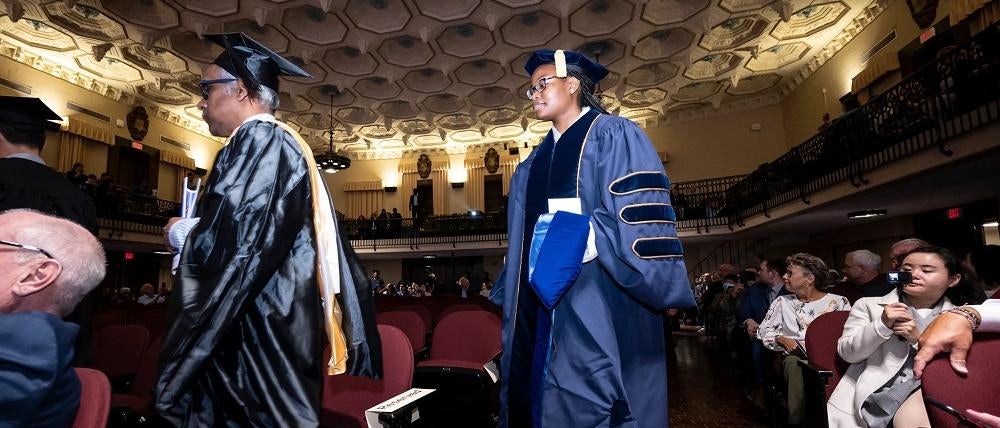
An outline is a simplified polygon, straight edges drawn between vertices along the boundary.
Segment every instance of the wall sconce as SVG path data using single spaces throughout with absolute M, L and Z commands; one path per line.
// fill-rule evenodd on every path
M 388 186 L 384 187 L 384 192 L 389 193 L 394 193 L 397 191 L 397 187 L 395 186 Z
M 456 183 L 451 183 L 451 187 L 454 189 L 456 189 L 463 188 L 465 183 L 463 182 L 454 182 Z

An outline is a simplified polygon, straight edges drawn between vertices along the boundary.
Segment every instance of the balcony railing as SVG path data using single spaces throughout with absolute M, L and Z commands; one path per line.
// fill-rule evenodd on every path
M 180 212 L 180 203 L 164 200 L 136 193 L 120 192 L 112 192 L 104 195 L 94 197 L 100 219 L 115 220 L 115 223 L 105 222 L 109 227 L 113 224 L 118 225 L 127 222 L 163 227 L 170 217 L 178 216 Z
M 496 213 L 480 214 L 474 215 L 435 216 L 415 219 L 403 218 L 391 219 L 340 220 L 341 231 L 349 236 L 355 249 L 371 249 L 375 251 L 384 248 L 402 248 L 419 249 L 421 245 L 432 245 L 449 244 L 455 247 L 460 243 L 495 242 L 498 246 L 506 243 L 506 214 Z

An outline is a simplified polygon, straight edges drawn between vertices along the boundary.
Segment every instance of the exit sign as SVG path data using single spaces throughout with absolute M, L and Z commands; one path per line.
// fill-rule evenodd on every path
M 133 149 L 140 150 L 140 152 L 143 148 L 143 144 L 142 143 L 137 141 L 133 141 L 131 144 L 131 146 Z
M 923 44 L 936 35 L 936 31 L 934 27 L 932 27 L 922 32 L 919 36 L 919 40 L 921 44 Z
M 948 220 L 953 220 L 961 218 L 963 215 L 963 211 L 961 207 L 957 207 L 955 208 L 951 208 L 946 211 L 946 216 Z

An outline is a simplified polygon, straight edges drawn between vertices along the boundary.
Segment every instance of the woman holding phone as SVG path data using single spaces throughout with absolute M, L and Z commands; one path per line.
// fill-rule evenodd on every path
M 838 354 L 851 365 L 832 394 L 827 407 L 830 427 L 930 427 L 920 388 L 920 382 L 915 378 L 913 369 L 917 340 L 927 325 L 943 312 L 959 310 L 955 306 L 979 302 L 973 286 L 962 278 L 959 259 L 947 249 L 936 247 L 921 247 L 910 252 L 902 259 L 901 270 L 912 275 L 908 283 L 882 297 L 862 298 L 855 303 L 838 344 Z
M 823 261 L 817 257 L 806 253 L 798 253 L 787 258 L 788 268 L 783 277 L 785 288 L 793 293 L 777 297 L 772 303 L 757 333 L 758 337 L 768 349 L 784 353 L 782 364 L 784 377 L 787 383 L 788 424 L 801 424 L 804 420 L 804 402 L 802 373 L 797 361 L 805 358 L 804 345 L 805 335 L 809 324 L 817 317 L 825 313 L 850 309 L 851 305 L 846 297 L 821 291 L 827 284 L 829 270 Z

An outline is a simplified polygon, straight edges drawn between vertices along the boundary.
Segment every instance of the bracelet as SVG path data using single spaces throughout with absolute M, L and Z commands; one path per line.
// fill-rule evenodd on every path
M 945 311 L 946 312 L 956 314 L 961 316 L 965 318 L 970 324 L 972 330 L 974 331 L 978 328 L 981 323 L 981 319 L 978 313 L 977 313 L 972 309 L 967 306 L 962 306 L 960 307 L 952 308 Z

